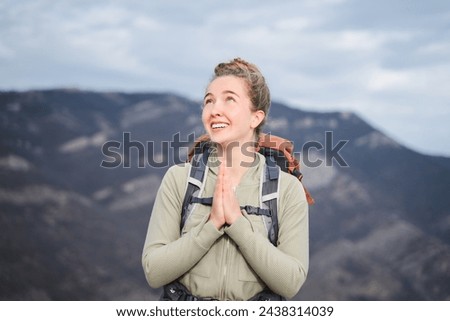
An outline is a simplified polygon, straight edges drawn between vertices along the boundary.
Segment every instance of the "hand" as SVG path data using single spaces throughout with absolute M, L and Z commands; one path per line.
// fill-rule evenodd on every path
M 229 178 L 228 169 L 223 161 L 220 166 L 215 188 L 211 213 L 209 218 L 218 230 L 225 224 L 231 225 L 242 215 L 241 213 L 240 206 L 235 194 L 235 191 Z
M 213 197 L 213 202 L 209 220 L 211 220 L 217 229 L 219 229 L 226 223 L 223 205 L 223 177 L 221 169 L 222 165 L 221 164 L 216 182 L 215 189 Z
M 236 196 L 235 189 L 232 185 L 228 171 L 229 170 L 223 163 L 220 168 L 220 172 L 222 176 L 221 180 L 222 182 L 222 199 L 223 209 L 225 220 L 228 225 L 231 225 L 242 215 L 239 203 Z

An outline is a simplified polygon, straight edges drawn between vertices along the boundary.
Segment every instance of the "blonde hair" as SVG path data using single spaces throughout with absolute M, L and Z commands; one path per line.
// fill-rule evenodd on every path
M 264 77 L 257 66 L 240 58 L 236 58 L 228 62 L 219 63 L 214 70 L 214 75 L 210 82 L 219 77 L 232 75 L 244 79 L 248 86 L 248 95 L 252 103 L 253 111 L 261 110 L 265 113 L 265 117 L 255 130 L 255 136 L 258 137 L 265 122 L 268 114 L 271 103 L 270 96 L 270 92 Z

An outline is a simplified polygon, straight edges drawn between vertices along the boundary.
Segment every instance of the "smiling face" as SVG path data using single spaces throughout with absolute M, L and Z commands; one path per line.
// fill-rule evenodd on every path
M 203 104 L 202 120 L 205 128 L 211 140 L 224 146 L 228 145 L 231 142 L 238 142 L 241 147 L 243 143 L 254 141 L 254 131 L 264 118 L 265 114 L 260 110 L 255 110 L 248 95 L 248 87 L 244 79 L 234 76 L 222 76 L 213 80 L 208 87 L 206 93 Z

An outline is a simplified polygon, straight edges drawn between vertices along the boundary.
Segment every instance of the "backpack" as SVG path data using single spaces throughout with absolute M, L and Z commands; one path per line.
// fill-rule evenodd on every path
M 270 242 L 277 247 L 278 231 L 278 204 L 279 191 L 278 193 L 280 171 L 282 170 L 291 174 L 301 181 L 303 177 L 300 171 L 300 166 L 299 161 L 293 156 L 293 146 L 292 142 L 280 137 L 269 134 L 261 134 L 257 146 L 257 151 L 265 156 L 264 174 L 262 176 L 260 188 L 261 194 L 259 207 L 247 205 L 241 207 L 241 209 L 245 209 L 248 214 L 262 216 L 268 235 Z M 182 206 L 180 229 L 181 231 L 194 208 L 195 204 L 212 205 L 213 197 L 202 198 L 203 191 L 208 169 L 207 162 L 213 147 L 207 135 L 202 135 L 194 144 L 194 148 L 188 153 L 188 159 L 191 163 L 191 167 L 186 191 Z M 307 200 L 310 205 L 314 204 L 314 200 L 306 188 L 304 187 Z

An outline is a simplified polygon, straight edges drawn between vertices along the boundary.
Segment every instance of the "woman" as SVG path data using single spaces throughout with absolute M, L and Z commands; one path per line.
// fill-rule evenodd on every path
M 154 204 L 143 252 L 142 263 L 148 283 L 155 288 L 171 284 L 166 290 L 163 299 L 170 300 L 279 300 L 293 297 L 299 290 L 306 278 L 308 267 L 308 207 L 304 191 L 299 180 L 282 171 L 279 181 L 278 215 L 279 227 L 277 246 L 272 245 L 267 236 L 267 231 L 261 216 L 249 214 L 239 206 L 260 204 L 260 181 L 265 162 L 264 157 L 256 151 L 256 142 L 270 106 L 270 93 L 264 78 L 256 66 L 237 58 L 229 62 L 219 64 L 215 69 L 213 78 L 207 88 L 203 103 L 202 120 L 205 129 L 216 149 L 208 158 L 209 166 L 202 197 L 213 197 L 212 206 L 197 204 L 180 232 L 180 216 L 191 164 L 176 165 L 170 168 L 163 179 Z M 169 297 L 176 292 L 177 297 Z

